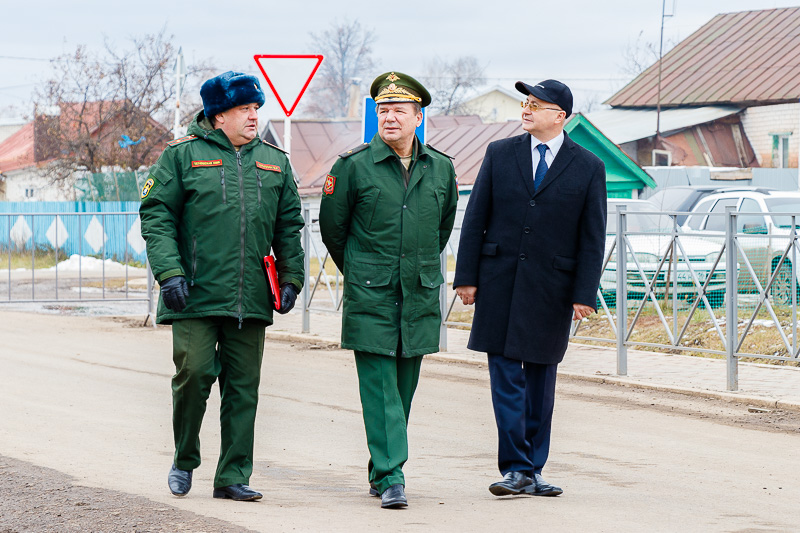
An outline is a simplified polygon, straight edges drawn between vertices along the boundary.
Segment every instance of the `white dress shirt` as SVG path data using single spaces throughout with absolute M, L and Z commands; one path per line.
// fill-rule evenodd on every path
M 554 160 L 564 141 L 564 134 L 562 130 L 556 137 L 545 143 L 541 143 L 536 137 L 531 136 L 531 144 L 533 167 L 533 175 L 535 176 L 536 169 L 538 165 L 540 157 L 540 153 L 537 147 L 540 144 L 545 144 L 548 148 L 545 154 L 545 161 L 549 169 L 551 167 Z

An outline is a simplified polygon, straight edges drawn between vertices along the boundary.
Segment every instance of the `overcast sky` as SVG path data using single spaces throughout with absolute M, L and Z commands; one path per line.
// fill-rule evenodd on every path
M 123 45 L 129 37 L 158 32 L 164 25 L 184 51 L 186 61 L 208 59 L 222 71 L 232 69 L 260 75 L 252 58 L 254 54 L 315 53 L 308 33 L 325 30 L 334 20 L 356 19 L 377 35 L 373 51 L 378 73 L 393 69 L 420 76 L 428 59 L 436 55 L 445 60 L 464 55 L 475 55 L 485 68 L 489 86 L 498 84 L 512 89 L 517 79 L 533 82 L 552 77 L 569 84 L 576 96 L 576 108 L 590 100 L 602 101 L 631 79 L 623 70 L 623 53 L 627 46 L 636 42 L 641 31 L 643 41 L 659 42 L 662 0 L 563 0 L 556 2 L 524 2 L 508 0 L 468 1 L 407 0 L 397 3 L 356 0 L 301 0 L 229 2 L 142 0 L 124 3 L 104 1 L 0 0 L 3 28 L 0 34 L 0 119 L 30 112 L 30 91 L 49 75 L 50 63 L 45 60 L 74 49 L 79 44 L 100 48 L 106 38 Z M 674 0 L 674 16 L 665 20 L 665 41 L 679 42 L 719 13 L 799 5 L 800 1 L 754 0 Z M 279 107 L 269 100 L 263 116 L 281 117 Z M 667 12 L 673 12 L 673 0 L 667 0 Z

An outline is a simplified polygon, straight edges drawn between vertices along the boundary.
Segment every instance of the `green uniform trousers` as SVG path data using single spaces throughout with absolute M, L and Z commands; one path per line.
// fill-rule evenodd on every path
M 221 398 L 220 416 L 221 432 L 221 448 L 214 483 L 215 488 L 241 483 L 248 484 L 253 468 L 254 431 L 266 322 L 249 319 L 243 322 L 240 330 L 238 319 L 226 317 L 208 317 L 176 320 L 172 323 L 173 337 L 173 356 L 176 372 L 172 380 L 173 404 L 173 426 L 175 445 L 174 463 L 180 470 L 193 470 L 201 464 L 199 433 L 212 385 L 218 378 Z
M 422 357 L 400 358 L 359 351 L 355 351 L 355 356 L 363 415 L 370 457 L 368 468 L 369 481 L 374 484 L 381 493 L 391 486 L 397 484 L 405 485 L 402 468 L 408 458 L 408 446 L 407 427 L 412 400 L 419 380 Z

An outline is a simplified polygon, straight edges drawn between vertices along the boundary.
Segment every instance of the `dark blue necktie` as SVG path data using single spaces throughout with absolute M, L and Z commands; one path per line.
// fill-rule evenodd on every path
M 547 144 L 540 144 L 536 147 L 540 154 L 540 158 L 535 170 L 534 181 L 534 190 L 536 191 L 541 180 L 545 175 L 548 169 L 548 166 L 545 159 L 545 155 L 547 150 Z

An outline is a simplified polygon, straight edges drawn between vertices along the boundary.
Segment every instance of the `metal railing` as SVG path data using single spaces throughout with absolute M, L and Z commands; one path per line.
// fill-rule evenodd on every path
M 138 212 L 95 212 L 85 213 L 46 212 L 42 213 L 0 213 L 0 295 L 0 303 L 26 304 L 31 303 L 54 303 L 147 302 L 146 322 L 154 317 L 154 280 L 147 261 L 142 267 L 133 266 L 144 248 L 138 228 Z M 113 239 L 117 243 L 114 254 L 109 252 L 106 242 Z M 134 280 L 141 281 L 145 289 L 131 288 Z M 71 234 L 69 247 L 66 246 L 68 227 Z M 141 250 L 131 252 L 128 247 L 134 245 Z
M 630 212 L 621 205 L 615 214 L 617 231 L 607 238 L 601 283 L 597 293 L 598 316 L 573 323 L 572 340 L 615 344 L 617 353 L 617 374 L 627 375 L 627 351 L 629 347 L 642 347 L 723 356 L 727 359 L 727 389 L 738 390 L 738 362 L 742 357 L 783 361 L 800 361 L 800 340 L 797 336 L 798 284 L 796 263 L 799 243 L 796 229 L 800 214 L 781 214 L 791 218 L 790 230 L 778 236 L 772 227 L 756 234 L 737 227 L 737 218 L 757 213 L 736 212 L 733 208 L 708 216 L 724 218 L 725 231 L 714 235 L 703 232 L 683 232 L 676 221 L 677 212 Z M 318 207 L 305 203 L 303 210 L 305 220 L 304 239 L 307 278 L 303 294 L 303 329 L 310 331 L 310 311 L 340 313 L 343 294 L 342 276 L 332 263 L 319 235 Z M 443 317 L 440 346 L 445 351 L 447 344 L 447 326 L 469 328 L 471 323 L 457 317 L 468 315 L 453 291 L 448 292 L 457 258 L 460 223 L 464 212 L 460 209 L 452 236 L 442 256 L 442 269 L 446 282 L 441 288 L 440 303 Z M 772 328 L 779 350 L 773 353 L 748 352 L 747 340 L 753 337 L 755 328 Z M 672 227 L 657 232 L 635 231 L 627 222 L 643 216 L 667 216 Z M 699 326 L 712 335 L 716 346 L 700 347 L 690 338 Z M 609 335 L 602 337 L 584 333 L 590 320 L 608 324 Z M 649 332 L 659 330 L 659 339 L 637 339 L 637 333 L 646 327 Z M 764 248 L 760 256 L 752 250 Z

